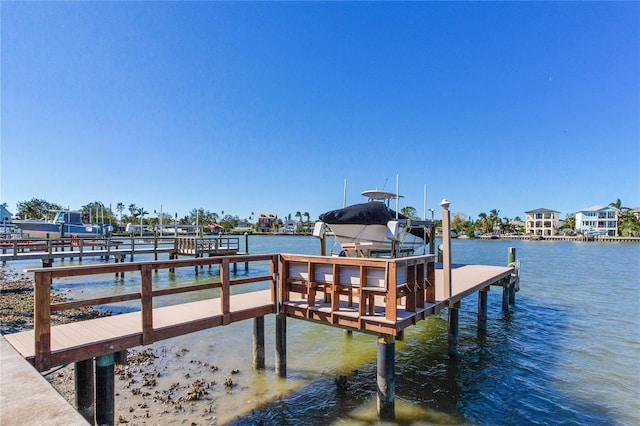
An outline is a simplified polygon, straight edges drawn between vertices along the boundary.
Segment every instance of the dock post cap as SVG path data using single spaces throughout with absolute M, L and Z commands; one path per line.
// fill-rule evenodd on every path
M 442 200 L 440 204 L 443 209 L 448 210 L 450 203 L 446 198 Z

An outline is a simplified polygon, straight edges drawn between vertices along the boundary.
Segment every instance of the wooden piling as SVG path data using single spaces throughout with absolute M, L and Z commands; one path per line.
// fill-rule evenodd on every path
M 280 377 L 286 377 L 286 315 L 279 312 L 276 316 L 276 352 L 276 363 L 275 367 L 276 369 L 276 374 Z
M 253 369 L 265 369 L 265 335 L 264 316 L 254 318 L 253 333 Z
M 515 295 L 516 291 L 515 284 L 511 283 L 509 286 L 509 291 L 508 302 L 511 306 L 515 304 Z M 516 261 L 516 248 L 514 247 L 509 247 L 508 250 L 508 265 L 513 265 Z
M 114 353 L 114 361 L 117 365 L 126 366 L 127 364 L 127 357 L 128 353 L 127 349 Z
M 115 378 L 114 373 L 114 354 L 108 354 L 96 358 L 95 369 L 95 393 L 96 397 L 95 412 L 95 424 L 98 426 L 114 426 L 115 418 L 114 402 L 115 398 L 114 383 Z
M 94 418 L 94 362 L 92 358 L 87 360 L 79 361 L 74 363 L 74 376 L 75 398 L 75 405 L 77 410 L 88 422 L 93 424 Z
M 459 333 L 459 309 L 460 305 L 458 303 L 452 306 L 450 305 L 448 309 L 448 352 L 449 356 L 453 357 L 457 355 L 457 349 Z
M 478 331 L 485 331 L 487 322 L 487 316 L 488 302 L 487 304 L 488 296 L 488 292 L 490 287 L 486 287 L 478 292 Z
M 244 233 L 245 241 L 245 254 L 249 254 L 249 244 L 248 233 L 246 232 Z M 245 272 L 247 272 L 249 268 L 249 262 L 247 261 L 245 261 L 244 266 Z
M 395 420 L 395 340 L 394 336 L 388 335 L 382 335 L 378 337 L 377 354 L 377 413 L 379 417 L 384 420 Z
M 442 261 L 443 265 L 444 298 L 447 299 L 451 298 L 452 294 L 451 255 L 450 213 L 449 208 L 450 204 L 448 200 L 443 199 L 441 203 L 442 211 L 442 230 L 443 252 L 443 257 Z

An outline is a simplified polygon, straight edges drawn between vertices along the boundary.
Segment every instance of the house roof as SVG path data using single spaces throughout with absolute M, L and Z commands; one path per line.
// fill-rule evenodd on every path
M 607 210 L 618 210 L 617 208 L 610 206 L 593 205 L 593 206 L 583 209 L 578 210 L 578 212 L 594 211 Z
M 544 208 L 539 208 L 537 209 L 524 212 L 527 213 L 537 213 L 550 212 L 561 213 L 558 211 L 552 210 Z

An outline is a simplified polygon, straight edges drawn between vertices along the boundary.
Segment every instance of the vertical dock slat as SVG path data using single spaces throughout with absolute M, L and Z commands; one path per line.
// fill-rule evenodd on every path
M 416 308 L 425 308 L 425 294 L 426 284 L 424 279 L 425 275 L 425 265 L 421 263 L 421 264 L 416 265 L 416 271 L 415 275 L 417 291 L 416 300 Z
M 43 371 L 48 368 L 50 360 L 51 346 L 51 317 L 50 300 L 52 276 L 50 272 L 35 274 L 34 303 L 34 320 L 35 352 L 35 363 L 36 367 L 39 371 Z
M 221 309 L 223 317 L 223 325 L 231 324 L 230 323 L 230 263 L 228 258 L 224 258 L 220 265 L 220 273 L 221 285 L 220 289 Z
M 153 334 L 153 309 L 152 286 L 152 268 L 148 265 L 143 265 L 141 268 L 141 304 L 143 344 L 145 345 L 153 343 L 154 339 Z
M 386 273 L 387 281 L 386 307 L 385 314 L 386 319 L 392 321 L 396 321 L 397 317 L 397 279 L 396 275 L 397 271 L 396 264 L 395 262 L 387 262 L 387 269 Z
M 416 312 L 416 307 L 417 303 L 416 298 L 417 294 L 416 271 L 416 265 L 407 265 L 407 282 L 406 303 L 405 307 L 408 312 Z

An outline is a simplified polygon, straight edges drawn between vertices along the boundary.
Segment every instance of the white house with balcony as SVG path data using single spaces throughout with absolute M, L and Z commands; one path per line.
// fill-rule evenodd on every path
M 525 222 L 526 234 L 528 235 L 543 236 L 556 236 L 560 227 L 560 212 L 543 208 L 537 209 L 525 212 L 526 216 Z
M 605 207 L 596 205 L 581 210 L 575 213 L 575 228 L 577 232 L 586 235 L 599 235 L 618 236 L 618 217 L 620 212 L 617 208 L 609 206 Z

